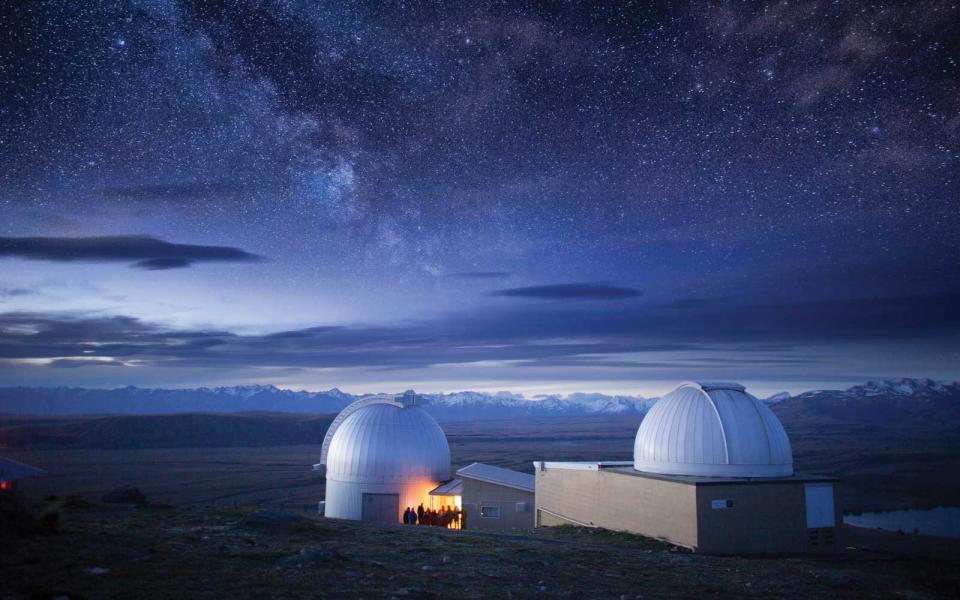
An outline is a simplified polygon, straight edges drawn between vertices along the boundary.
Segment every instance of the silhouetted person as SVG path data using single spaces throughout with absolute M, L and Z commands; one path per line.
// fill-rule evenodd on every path
M 417 522 L 422 525 L 423 523 L 424 512 L 424 507 L 422 503 L 417 507 L 416 513 L 418 518 Z
M 413 511 L 411 507 L 406 507 L 406 508 L 403 514 L 403 523 L 408 525 L 412 523 L 412 518 L 415 513 Z

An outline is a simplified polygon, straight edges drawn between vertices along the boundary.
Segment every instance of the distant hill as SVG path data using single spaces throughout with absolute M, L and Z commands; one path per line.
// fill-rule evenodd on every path
M 830 424 L 863 425 L 890 427 L 911 426 L 931 426 L 947 428 L 960 428 L 960 383 L 944 383 L 928 379 L 901 378 L 872 381 L 843 390 L 821 390 L 807 392 L 787 398 L 779 398 L 770 407 L 786 425 L 825 425 Z
M 133 416 L 129 415 L 84 417 L 78 416 L 53 418 L 8 416 L 0 421 L 0 447 L 15 448 L 63 448 L 126 449 L 200 447 L 224 447 L 320 444 L 334 416 L 328 415 L 261 414 L 188 414 Z
M 143 414 L 157 415 L 190 412 L 243 412 L 256 411 L 302 413 L 336 413 L 357 398 L 336 388 L 315 392 L 284 390 L 271 385 L 250 385 L 245 386 L 181 389 L 150 389 L 131 386 L 113 389 L 96 389 L 61 387 L 12 387 L 0 388 L 0 413 L 44 415 Z

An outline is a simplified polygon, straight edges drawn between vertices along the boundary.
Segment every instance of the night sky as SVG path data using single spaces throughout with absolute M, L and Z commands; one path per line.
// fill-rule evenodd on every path
M 855 383 L 876 376 L 960 377 L 960 7 L 953 2 L 628 3 L 433 3 L 86 1 L 0 4 L 0 385 L 177 386 L 271 383 L 286 387 L 356 391 L 506 389 L 524 393 L 591 391 L 656 394 L 688 379 L 735 380 L 759 393 Z

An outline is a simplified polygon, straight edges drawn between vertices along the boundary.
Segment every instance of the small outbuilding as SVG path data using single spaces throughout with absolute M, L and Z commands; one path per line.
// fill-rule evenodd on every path
M 794 473 L 791 445 L 784 428 L 769 408 L 736 383 L 685 383 L 656 403 L 643 420 L 635 438 L 634 461 L 562 462 L 536 461 L 536 526 L 571 524 L 634 532 L 707 553 L 791 553 L 837 549 L 836 530 L 840 517 L 834 478 Z
M 0 457 L 0 492 L 14 489 L 17 485 L 18 481 L 29 478 L 36 477 L 43 475 L 45 471 L 27 464 L 4 457 Z
M 465 529 L 532 529 L 534 525 L 535 479 L 533 475 L 482 463 L 474 463 L 460 469 L 456 473 L 462 487 L 462 506 L 465 516 Z

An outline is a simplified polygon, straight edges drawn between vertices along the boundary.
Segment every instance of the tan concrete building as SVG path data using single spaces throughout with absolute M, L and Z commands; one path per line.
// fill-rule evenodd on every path
M 697 476 L 674 476 L 647 474 L 634 470 L 632 462 L 540 462 L 536 465 L 536 526 L 571 524 L 637 533 L 705 553 L 794 553 L 836 549 L 835 532 L 840 516 L 833 479 L 823 477 L 794 475 L 786 478 L 768 479 L 716 478 Z
M 536 462 L 535 525 L 540 526 L 571 524 L 633 532 L 707 553 L 792 553 L 837 549 L 836 529 L 841 513 L 836 497 L 835 479 L 793 473 L 791 445 L 781 425 L 769 409 L 737 384 L 685 384 L 655 404 L 639 428 L 634 449 L 634 462 Z

